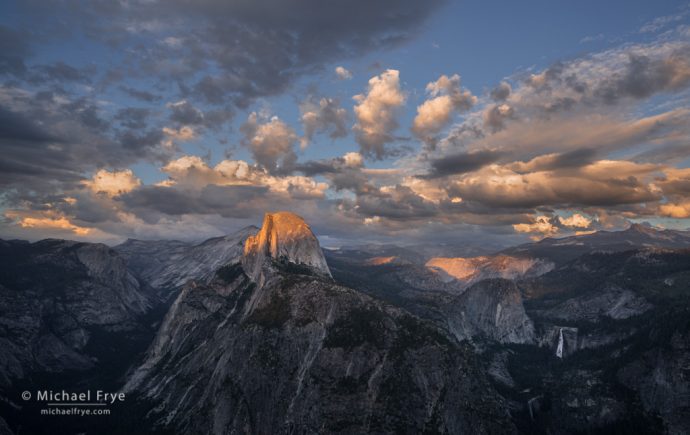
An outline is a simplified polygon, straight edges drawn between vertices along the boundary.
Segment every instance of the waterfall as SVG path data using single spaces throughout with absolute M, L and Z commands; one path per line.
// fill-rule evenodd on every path
M 556 354 L 557 357 L 562 359 L 563 357 L 563 349 L 564 341 L 562 328 L 559 328 L 559 339 Z
M 538 400 L 543 396 L 537 396 L 528 400 L 527 404 L 531 420 L 534 421 L 535 410 L 535 406 L 532 404 L 536 404 L 536 411 L 540 410 L 539 409 L 539 404 Z

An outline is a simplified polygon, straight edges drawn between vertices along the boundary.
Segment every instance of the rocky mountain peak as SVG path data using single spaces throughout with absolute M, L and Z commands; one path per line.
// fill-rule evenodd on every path
M 652 235 L 652 236 L 656 235 L 660 232 L 653 227 L 646 225 L 637 223 L 633 223 L 626 231 L 630 233 L 638 233 L 648 235 Z
M 282 211 L 265 214 L 261 230 L 255 235 L 247 237 L 244 247 L 244 253 L 243 264 L 247 273 L 257 280 L 261 273 L 261 269 L 265 259 L 270 258 L 310 267 L 316 272 L 330 277 L 331 274 L 318 241 L 308 224 L 299 216 L 290 212 Z

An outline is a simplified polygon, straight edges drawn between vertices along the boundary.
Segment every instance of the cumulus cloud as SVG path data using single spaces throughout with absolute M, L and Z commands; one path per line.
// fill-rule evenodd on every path
M 573 228 L 587 228 L 592 224 L 592 220 L 578 213 L 576 213 L 566 218 L 559 216 L 558 219 L 561 224 L 566 227 Z
M 361 167 L 363 164 L 363 157 L 360 153 L 356 152 L 347 152 L 343 157 L 346 166 L 351 167 Z
M 513 227 L 516 232 L 523 233 L 527 233 L 536 234 L 531 238 L 538 240 L 544 237 L 549 237 L 554 235 L 558 232 L 558 228 L 552 222 L 551 218 L 543 215 L 535 216 L 530 223 L 526 223 L 514 224 Z
M 301 119 L 304 131 L 304 136 L 299 143 L 304 149 L 312 139 L 316 133 L 326 133 L 333 139 L 347 136 L 348 133 L 346 124 L 348 119 L 347 111 L 341 107 L 338 100 L 330 98 L 321 98 L 317 100 L 313 98 L 309 98 L 300 105 Z
M 341 80 L 348 80 L 352 78 L 352 74 L 349 70 L 342 66 L 337 66 L 335 69 L 336 76 Z
M 167 136 L 172 139 L 180 141 L 188 141 L 193 140 L 196 136 L 195 132 L 192 127 L 187 126 L 183 126 L 178 129 L 168 127 L 164 127 L 162 131 Z
M 664 171 L 664 176 L 654 181 L 663 190 L 666 195 L 667 201 L 659 206 L 659 215 L 679 219 L 683 219 L 690 218 L 690 168 L 669 168 Z
M 95 193 L 102 193 L 111 196 L 117 196 L 130 191 L 141 185 L 141 180 L 134 175 L 133 171 L 129 169 L 121 171 L 116 171 L 110 172 L 102 168 L 94 174 L 91 180 L 83 181 L 83 184 Z
M 679 203 L 668 203 L 660 205 L 659 210 L 661 216 L 669 217 L 679 219 L 683 219 L 690 218 L 690 201 L 687 201 Z
M 292 128 L 275 116 L 267 120 L 253 111 L 240 129 L 244 136 L 242 143 L 251 151 L 256 162 L 271 172 L 284 172 L 292 170 L 297 158 L 293 147 L 299 138 Z
M 357 121 L 353 128 L 360 148 L 363 155 L 380 159 L 388 153 L 384 145 L 394 140 L 392 133 L 398 127 L 397 114 L 399 108 L 404 105 L 406 98 L 400 87 L 399 71 L 390 69 L 369 80 L 367 93 L 356 95 L 353 99 L 358 103 L 354 107 L 355 116 Z
M 574 213 L 568 217 L 559 216 L 535 215 L 529 216 L 527 222 L 512 224 L 513 229 L 518 233 L 524 233 L 531 234 L 532 240 L 539 240 L 545 237 L 551 237 L 559 235 L 563 229 L 573 235 L 580 235 L 592 233 L 595 230 L 590 229 L 592 225 L 592 220 L 579 213 Z
M 443 75 L 435 82 L 430 82 L 425 89 L 431 98 L 427 100 L 417 108 L 417 114 L 413 122 L 412 131 L 420 138 L 427 141 L 431 141 L 435 135 L 439 133 L 442 128 L 446 126 L 449 122 L 453 113 L 469 110 L 476 102 L 478 99 L 467 90 L 460 89 L 460 76 L 456 74 L 450 77 Z
M 211 185 L 226 186 L 260 186 L 271 192 L 289 194 L 304 198 L 308 197 L 317 198 L 322 198 L 328 186 L 324 183 L 317 182 L 311 178 L 302 176 L 272 176 L 265 169 L 253 166 L 242 160 L 223 160 L 213 167 L 209 167 L 207 163 L 198 156 L 192 156 L 186 155 L 170 162 L 162 168 L 163 172 L 169 175 L 169 181 L 163 184 L 164 187 L 201 188 Z

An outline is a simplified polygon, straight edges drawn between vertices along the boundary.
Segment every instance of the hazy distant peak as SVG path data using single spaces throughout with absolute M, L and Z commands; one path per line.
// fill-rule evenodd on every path
M 655 228 L 649 225 L 642 224 L 636 223 L 634 223 L 630 225 L 626 231 L 631 232 L 654 235 L 660 232 L 661 230 Z

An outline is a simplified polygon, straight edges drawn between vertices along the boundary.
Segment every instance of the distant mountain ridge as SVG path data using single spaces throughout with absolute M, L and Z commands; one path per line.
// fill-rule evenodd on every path
M 538 242 L 520 245 L 502 250 L 499 254 L 521 257 L 544 258 L 554 262 L 559 265 L 572 260 L 584 254 L 599 251 L 616 252 L 644 248 L 667 248 L 674 249 L 690 247 L 690 231 L 668 230 L 659 230 L 640 224 L 633 224 L 628 229 L 621 231 L 598 231 L 591 234 L 558 238 L 546 238 Z
M 126 258 L 131 269 L 154 287 L 169 295 L 169 291 L 178 289 L 190 280 L 206 281 L 214 276 L 216 269 L 229 263 L 239 262 L 243 252 L 245 239 L 259 230 L 256 226 L 248 226 L 234 233 L 224 236 L 211 238 L 196 244 L 178 241 L 147 241 L 130 239 L 123 243 L 112 248 Z

